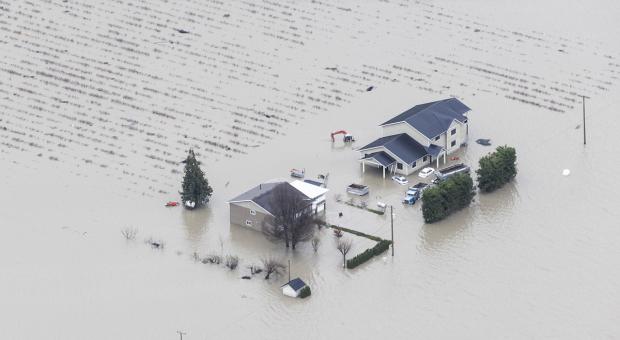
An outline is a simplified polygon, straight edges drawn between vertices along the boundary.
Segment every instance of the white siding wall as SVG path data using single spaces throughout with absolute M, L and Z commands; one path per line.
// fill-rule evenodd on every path
M 395 135 L 397 134 L 406 133 L 415 140 L 422 145 L 426 146 L 430 146 L 430 140 L 425 136 L 406 122 L 399 123 L 385 126 L 383 126 L 383 136 Z
M 458 150 L 463 143 L 467 141 L 467 124 L 464 124 L 456 120 L 455 119 L 450 126 L 446 134 L 447 138 L 447 147 L 448 155 Z M 456 128 L 456 134 L 452 136 L 451 131 Z M 453 146 L 451 145 L 454 140 L 456 145 Z

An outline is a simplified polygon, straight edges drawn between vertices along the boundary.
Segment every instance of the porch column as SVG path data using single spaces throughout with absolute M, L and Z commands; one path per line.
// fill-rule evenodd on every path
M 362 168 L 364 174 L 365 172 L 365 161 L 362 161 Z
M 443 159 L 444 157 L 444 165 L 446 162 L 446 156 L 447 152 L 448 151 L 444 150 Z
M 436 160 L 437 165 L 437 169 L 439 169 L 439 157 L 437 157 Z
M 385 166 L 382 167 L 383 171 L 383 177 L 385 180 Z

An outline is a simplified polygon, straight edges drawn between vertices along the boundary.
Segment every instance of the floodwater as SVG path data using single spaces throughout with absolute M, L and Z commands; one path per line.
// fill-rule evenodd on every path
M 613 138 L 620 127 L 616 115 L 620 51 L 618 41 L 620 9 L 616 2 L 526 1 L 344 2 L 337 4 L 314 2 L 105 1 L 0 1 L 0 225 L 0 339 L 176 339 L 178 329 L 187 333 L 183 339 L 384 338 L 620 338 L 620 259 L 616 168 L 620 165 Z M 405 189 L 373 170 L 362 174 L 354 148 L 381 135 L 378 124 L 414 104 L 455 95 L 470 106 L 470 139 L 491 138 L 494 145 L 508 144 L 517 148 L 519 173 L 514 182 L 495 193 L 477 196 L 472 206 L 433 226 L 423 223 L 419 204 L 408 208 L 399 203 Z M 329 172 L 327 221 L 389 238 L 389 219 L 335 202 L 352 181 L 370 185 L 369 204 L 385 201 L 395 209 L 395 256 L 376 259 L 354 270 L 344 270 L 330 231 L 321 231 L 322 243 L 316 255 L 306 243 L 293 252 L 249 229 L 228 224 L 227 200 L 263 180 L 287 178 L 290 167 L 305 168 L 309 177 Z M 186 149 L 195 148 L 216 194 L 206 209 L 191 212 L 162 206 L 168 200 L 176 200 Z M 302 301 L 282 297 L 279 287 L 287 278 L 241 280 L 249 265 L 269 255 L 292 261 L 292 272 L 312 285 L 313 297 Z M 193 261 L 192 254 L 220 254 L 238 254 L 242 263 L 236 271 Z M 472 143 L 457 155 L 470 166 L 492 149 Z M 348 129 L 358 139 L 353 148 L 328 139 L 330 131 Z M 588 95 L 588 145 L 583 145 L 580 94 Z M 119 232 L 130 226 L 139 231 L 135 241 L 126 241 Z M 354 255 L 372 245 L 368 241 L 354 236 Z M 155 250 L 143 243 L 148 237 L 165 242 L 165 249 Z

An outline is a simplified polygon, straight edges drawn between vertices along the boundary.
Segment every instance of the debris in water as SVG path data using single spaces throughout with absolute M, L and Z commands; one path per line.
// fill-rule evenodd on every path
M 250 280 L 251 278 L 252 277 L 245 275 L 247 276 L 242 276 L 241 278 L 246 280 Z
M 182 34 L 186 34 L 190 33 L 189 31 L 182 29 L 177 29 L 175 28 L 176 31 Z
M 343 213 L 341 212 L 339 212 L 338 216 L 341 217 L 343 217 Z
M 367 88 L 366 91 L 369 92 L 373 90 L 374 88 L 374 86 L 371 86 Z
M 575 129 L 579 129 L 581 126 L 581 124 L 578 124 L 575 128 Z
M 337 67 L 326 67 L 325 70 L 334 71 L 338 71 Z
M 222 16 L 226 18 L 230 17 L 230 14 L 225 14 Z
M 228 186 L 230 182 L 228 181 L 225 183 L 225 187 L 227 187 Z
M 569 169 L 565 169 L 562 171 L 562 175 L 566 176 L 570 175 L 570 171 Z
M 490 146 L 491 145 L 490 140 L 491 139 L 477 139 L 476 142 L 477 143 L 481 145 L 488 146 Z

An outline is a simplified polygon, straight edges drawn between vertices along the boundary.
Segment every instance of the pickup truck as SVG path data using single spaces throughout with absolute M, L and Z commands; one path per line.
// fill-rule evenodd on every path
M 415 202 L 421 198 L 421 195 L 423 191 L 429 187 L 429 185 L 425 183 L 419 183 L 415 185 L 410 187 L 409 187 L 404 198 L 402 202 L 405 204 L 411 205 L 415 204 Z
M 462 173 L 469 173 L 470 171 L 470 167 L 462 163 L 460 163 L 442 169 L 436 170 L 435 173 L 436 178 L 433 181 L 433 183 L 437 183 L 446 179 L 454 175 Z

